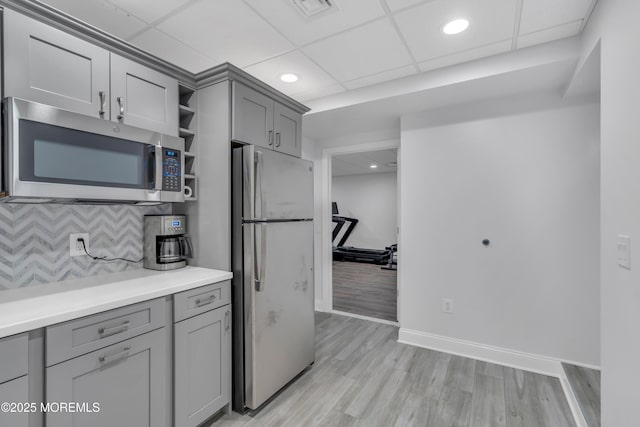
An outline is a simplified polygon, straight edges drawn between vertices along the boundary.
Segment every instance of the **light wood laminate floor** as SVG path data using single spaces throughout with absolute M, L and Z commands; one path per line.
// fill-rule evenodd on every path
M 601 397 L 600 392 L 600 384 L 601 378 L 600 371 L 577 366 L 565 363 L 561 363 L 565 372 L 570 385 L 574 393 L 586 422 L 589 427 L 600 427 L 600 401 Z
M 552 427 L 575 426 L 559 381 L 554 378 L 452 355 L 397 343 L 397 327 L 326 313 L 316 313 L 316 364 L 253 416 L 234 413 L 224 416 L 213 423 L 212 427 L 329 426 L 351 426 L 382 427 L 395 426 Z
M 380 265 L 364 263 L 333 261 L 333 306 L 334 310 L 342 311 L 397 322 L 397 271 L 381 269 Z

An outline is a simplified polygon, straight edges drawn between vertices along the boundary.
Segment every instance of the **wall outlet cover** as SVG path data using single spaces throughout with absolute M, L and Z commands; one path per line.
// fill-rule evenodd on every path
M 442 301 L 442 310 L 444 313 L 451 314 L 453 313 L 453 300 L 448 298 L 444 298 Z
M 89 242 L 89 233 L 70 233 L 69 238 L 69 250 L 70 256 L 85 256 L 90 247 Z M 81 237 L 84 241 L 84 246 L 77 240 Z

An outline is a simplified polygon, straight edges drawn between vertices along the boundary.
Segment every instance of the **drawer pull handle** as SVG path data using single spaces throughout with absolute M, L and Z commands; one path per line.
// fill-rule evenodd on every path
M 199 298 L 195 300 L 195 305 L 198 307 L 204 306 L 213 303 L 216 299 L 216 298 L 215 294 L 213 294 L 208 297 L 204 299 L 201 299 Z
M 130 321 L 126 320 L 120 325 L 108 328 L 102 327 L 98 329 L 98 332 L 102 339 L 116 334 L 124 332 L 128 330 L 130 325 Z
M 99 361 L 104 364 L 109 363 L 128 357 L 130 352 L 131 348 L 130 346 L 125 346 L 123 350 L 119 352 L 112 355 L 104 355 L 99 357 Z

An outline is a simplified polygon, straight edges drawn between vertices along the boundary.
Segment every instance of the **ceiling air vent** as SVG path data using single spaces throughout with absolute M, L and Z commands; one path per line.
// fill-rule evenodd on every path
M 308 18 L 314 18 L 320 15 L 323 15 L 328 12 L 336 9 L 335 0 L 292 0 L 294 5 L 298 11 L 303 17 Z

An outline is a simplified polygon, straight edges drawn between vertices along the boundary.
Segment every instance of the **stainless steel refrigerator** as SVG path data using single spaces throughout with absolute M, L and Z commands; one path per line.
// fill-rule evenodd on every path
M 233 339 L 233 409 L 241 412 L 247 409 L 256 409 L 315 361 L 314 338 L 313 226 L 313 172 L 311 163 L 270 149 L 251 145 L 245 145 L 233 149 L 232 243 L 234 332 Z

